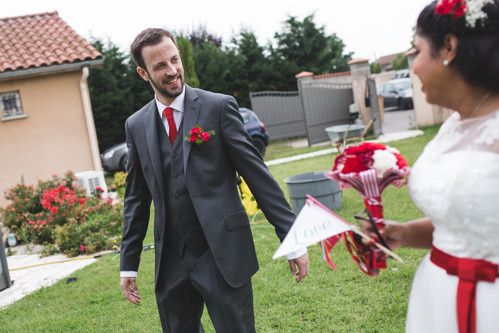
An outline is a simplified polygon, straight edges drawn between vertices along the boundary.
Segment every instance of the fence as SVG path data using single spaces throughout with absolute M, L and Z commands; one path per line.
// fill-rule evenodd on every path
M 354 103 L 351 78 L 349 74 L 339 75 L 307 77 L 299 80 L 299 86 L 304 110 L 308 141 L 310 145 L 316 143 L 328 141 L 330 140 L 325 130 L 329 126 L 348 123 L 350 119 L 349 109 L 349 105 Z
M 298 80 L 299 92 L 253 92 L 250 96 L 253 110 L 265 124 L 271 140 L 303 136 L 307 136 L 309 144 L 330 141 L 325 129 L 326 127 L 338 124 L 344 124 L 349 122 L 349 105 L 353 103 L 352 80 L 349 72 L 331 75 L 322 75 L 306 77 Z
M 253 111 L 257 114 L 260 119 L 265 125 L 268 133 L 271 140 L 284 139 L 294 137 L 306 136 L 305 120 L 301 101 L 298 91 L 293 92 L 254 92 L 250 94 L 251 103 Z

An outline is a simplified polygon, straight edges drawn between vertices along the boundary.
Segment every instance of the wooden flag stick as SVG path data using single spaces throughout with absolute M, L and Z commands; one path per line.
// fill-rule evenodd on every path
M 400 263 L 404 263 L 403 259 L 387 248 L 377 242 L 362 231 L 356 226 L 347 222 L 330 209 L 324 205 L 322 204 L 316 199 L 308 194 L 307 193 L 307 198 L 320 207 L 339 219 L 340 220 L 349 225 L 354 232 L 370 241 L 373 241 L 375 246 L 388 255 L 396 260 Z
M 403 259 L 393 252 L 384 246 L 377 242 L 362 231 L 356 226 L 355 225 L 351 225 L 353 231 L 364 238 L 370 241 L 373 241 L 375 246 L 386 254 L 393 258 L 400 263 L 404 263 Z

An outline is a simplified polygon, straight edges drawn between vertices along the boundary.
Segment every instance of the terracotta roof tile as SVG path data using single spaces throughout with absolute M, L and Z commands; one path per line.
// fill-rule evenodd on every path
M 98 59 L 102 57 L 101 53 L 97 51 L 94 47 L 78 34 L 65 22 L 58 16 L 57 12 L 44 13 L 0 19 L 0 73 L 10 71 L 69 63 L 79 62 Z
M 345 76 L 350 76 L 351 74 L 351 72 L 347 71 L 349 72 L 340 72 L 330 73 L 315 75 L 314 74 L 313 79 L 320 79 L 336 77 Z

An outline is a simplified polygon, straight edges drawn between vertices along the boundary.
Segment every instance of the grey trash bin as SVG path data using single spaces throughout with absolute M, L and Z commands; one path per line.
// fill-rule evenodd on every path
M 333 210 L 338 209 L 342 207 L 342 194 L 338 182 L 330 179 L 325 176 L 325 172 L 309 172 L 288 177 L 284 181 L 287 185 L 291 201 L 292 208 L 295 213 L 298 214 L 304 205 L 306 200 L 306 195 L 308 194 L 312 196 L 327 207 Z
M 8 288 L 11 286 L 11 282 L 5 253 L 3 244 L 3 240 L 1 230 L 0 232 L 0 291 L 4 289 Z

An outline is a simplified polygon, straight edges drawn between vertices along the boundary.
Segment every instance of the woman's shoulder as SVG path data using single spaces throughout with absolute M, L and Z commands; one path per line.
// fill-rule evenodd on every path
M 453 112 L 442 124 L 436 136 L 436 138 L 443 136 L 450 132 L 454 132 L 459 125 L 460 120 L 460 116 L 457 112 Z
M 476 119 L 477 123 L 476 130 L 477 137 L 476 135 L 475 143 L 480 144 L 487 146 L 499 145 L 499 110 L 496 111 Z

